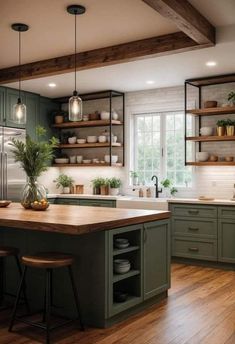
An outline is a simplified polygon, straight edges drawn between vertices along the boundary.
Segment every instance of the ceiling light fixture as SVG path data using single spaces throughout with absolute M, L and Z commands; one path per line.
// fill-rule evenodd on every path
M 16 123 L 17 124 L 26 124 L 26 108 L 25 104 L 22 103 L 21 96 L 21 32 L 25 32 L 29 29 L 28 25 L 19 23 L 13 23 L 11 27 L 13 30 L 18 32 L 19 34 L 19 82 L 19 95 L 17 103 L 13 106 L 13 108 L 11 116 L 12 122 Z
M 75 21 L 75 37 L 74 58 L 74 64 L 75 82 L 75 86 L 74 91 L 72 97 L 70 97 L 69 102 L 69 120 L 72 121 L 81 121 L 82 119 L 82 100 L 79 96 L 77 90 L 76 69 L 76 63 L 77 55 L 76 57 L 77 51 L 77 22 L 76 24 L 77 15 L 81 15 L 85 13 L 86 10 L 84 6 L 78 5 L 72 5 L 67 7 L 67 12 L 70 14 L 74 15 Z
M 146 84 L 151 85 L 155 83 L 156 82 L 152 80 L 148 80 L 147 82 L 146 80 Z
M 56 84 L 54 83 L 49 83 L 48 86 L 52 88 L 56 87 Z
M 217 65 L 217 62 L 213 61 L 208 61 L 207 63 L 206 61 L 206 66 L 211 67 L 213 67 Z

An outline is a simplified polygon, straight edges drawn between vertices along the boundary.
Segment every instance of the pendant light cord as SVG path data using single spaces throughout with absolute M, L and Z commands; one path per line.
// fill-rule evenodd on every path
M 77 87 L 76 72 L 76 60 L 77 44 L 77 23 L 76 19 L 77 15 L 75 12 L 75 51 L 74 62 L 75 66 L 74 71 L 75 69 L 75 91 L 77 91 L 76 88 L 77 88 L 76 85 Z
M 19 98 L 21 98 L 21 32 L 19 29 Z

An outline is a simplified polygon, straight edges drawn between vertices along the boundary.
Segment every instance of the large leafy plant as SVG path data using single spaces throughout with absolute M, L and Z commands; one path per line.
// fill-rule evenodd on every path
M 34 141 L 28 134 L 26 137 L 25 143 L 15 138 L 13 138 L 11 143 L 12 147 L 12 153 L 14 154 L 15 162 L 19 162 L 22 167 L 26 173 L 28 177 L 35 177 L 35 178 L 39 177 L 42 173 L 48 169 L 49 162 L 53 159 L 54 155 L 54 150 L 58 145 L 58 141 L 54 136 L 48 141 L 43 140 L 43 137 L 45 137 L 46 131 L 43 127 L 37 125 L 36 130 L 37 140 Z

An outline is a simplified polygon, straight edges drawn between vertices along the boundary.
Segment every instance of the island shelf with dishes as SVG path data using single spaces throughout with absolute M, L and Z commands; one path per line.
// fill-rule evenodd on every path
M 209 86 L 219 85 L 221 88 L 224 84 L 235 83 L 235 75 L 233 74 L 219 76 L 195 79 L 190 79 L 185 81 L 185 166 L 235 166 L 235 157 L 233 154 L 234 149 L 231 147 L 231 153 L 226 151 L 226 156 L 218 156 L 218 146 L 215 146 L 215 152 L 213 146 L 207 146 L 206 142 L 211 144 L 216 143 L 231 142 L 235 141 L 235 119 L 230 117 L 235 114 L 235 92 L 229 92 L 228 97 L 223 100 L 228 103 L 221 103 L 219 107 L 217 101 L 211 100 L 202 102 L 203 95 L 202 93 L 206 91 L 205 88 Z M 192 94 L 196 97 L 197 109 L 188 109 L 188 105 L 192 103 Z M 211 124 L 214 119 L 207 119 L 207 116 L 219 116 L 216 124 L 216 128 L 211 126 Z M 188 128 L 188 124 L 191 120 L 191 128 Z M 226 114 L 227 118 L 223 119 Z M 207 152 L 208 147 L 209 147 L 209 152 Z M 230 87 L 233 88 L 234 84 Z
M 105 166 L 120 167 L 124 166 L 124 161 L 125 147 L 124 136 L 125 104 L 124 93 L 110 90 L 81 95 L 83 102 L 83 120 L 78 122 L 69 122 L 65 109 L 68 97 L 56 99 L 56 101 L 61 103 L 61 113 L 56 113 L 54 117 L 54 123 L 52 127 L 54 131 L 56 130 L 60 142 L 56 151 L 56 157 L 54 161 L 53 166 L 63 167 L 67 166 L 74 167 L 83 167 L 87 166 L 92 167 Z

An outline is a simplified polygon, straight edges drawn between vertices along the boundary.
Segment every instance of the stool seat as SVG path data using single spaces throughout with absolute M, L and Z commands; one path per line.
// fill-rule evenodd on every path
M 72 265 L 74 261 L 74 257 L 71 255 L 62 253 L 44 252 L 43 253 L 39 253 L 34 255 L 24 255 L 22 258 L 22 263 L 27 266 L 38 268 L 43 268 L 52 269 L 62 267 L 70 266 Z
M 0 246 L 0 257 L 14 256 L 18 255 L 19 251 L 18 249 L 14 247 Z

